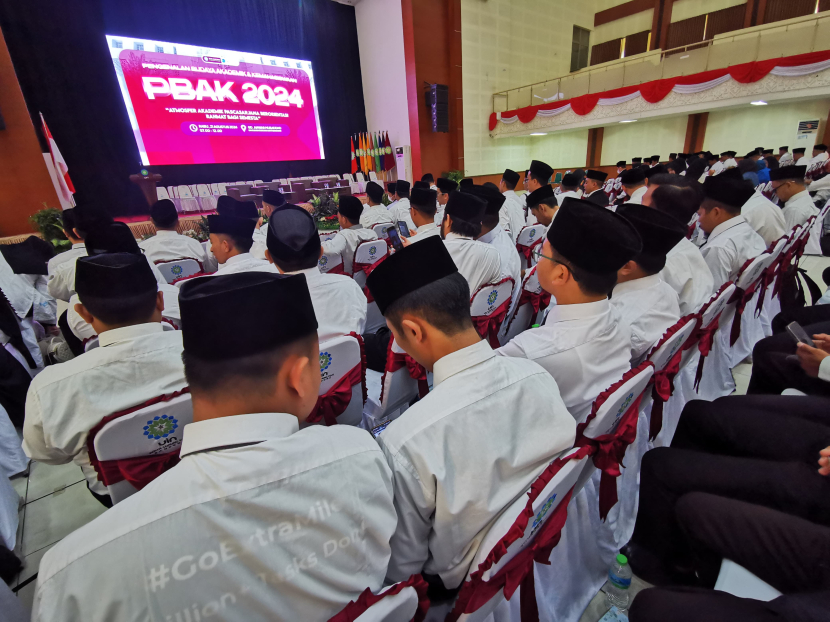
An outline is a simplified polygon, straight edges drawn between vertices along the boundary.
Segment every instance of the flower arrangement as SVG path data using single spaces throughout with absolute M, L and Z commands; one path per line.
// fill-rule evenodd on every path
M 337 217 L 339 201 L 339 193 L 335 192 L 331 194 L 324 192 L 312 198 L 309 202 L 312 207 L 312 215 L 316 223 L 318 230 L 330 230 L 339 229 L 339 223 Z
M 43 239 L 52 244 L 56 253 L 60 253 L 70 249 L 72 244 L 67 238 L 63 230 L 62 213 L 60 209 L 48 207 L 46 203 L 43 203 L 45 208 L 30 216 L 29 220 L 36 231 L 40 233 Z
M 183 234 L 200 242 L 204 242 L 209 240 L 209 228 L 207 216 L 202 216 L 200 220 L 196 222 L 194 228 L 184 231 Z

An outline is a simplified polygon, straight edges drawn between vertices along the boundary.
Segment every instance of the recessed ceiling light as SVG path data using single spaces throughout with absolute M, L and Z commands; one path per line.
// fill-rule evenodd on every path
M 751 102 L 751 105 L 758 106 L 765 106 L 769 104 L 767 102 L 762 100 L 757 100 L 759 101 L 755 101 Z
M 619 122 L 621 123 L 633 123 L 637 121 L 636 119 L 631 119 L 629 120 L 623 120 Z
M 683 59 L 689 58 L 691 56 L 688 54 L 686 55 L 684 55 L 680 57 L 681 61 Z
M 529 135 L 534 136 L 544 136 L 548 134 L 546 133 L 532 133 Z

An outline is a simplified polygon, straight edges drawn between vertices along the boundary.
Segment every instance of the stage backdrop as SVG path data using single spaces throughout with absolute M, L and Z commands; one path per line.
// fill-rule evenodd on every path
M 313 64 L 325 159 L 312 161 L 154 166 L 149 169 L 162 175 L 164 186 L 171 185 L 342 173 L 350 171 L 349 136 L 366 128 L 354 8 L 327 0 L 102 0 L 31 0 L 0 3 L 0 22 L 27 105 L 35 118 L 41 111 L 68 164 L 78 201 L 101 201 L 116 215 L 147 212 L 141 192 L 127 177 L 143 168 L 107 46 L 106 34 L 175 42 L 308 60 Z M 382 33 L 378 33 L 378 53 L 382 55 Z

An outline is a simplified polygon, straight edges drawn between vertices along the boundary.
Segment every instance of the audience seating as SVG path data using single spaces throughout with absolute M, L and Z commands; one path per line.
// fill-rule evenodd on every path
M 481 336 L 487 339 L 493 348 L 499 348 L 498 334 L 511 305 L 514 282 L 512 278 L 505 278 L 497 283 L 484 285 L 472 296 L 470 300 L 472 321 Z
M 207 185 L 203 184 L 197 184 L 197 194 L 200 207 L 200 211 L 215 211 L 217 204 L 217 199 Z
M 362 421 L 363 408 L 366 398 L 366 362 L 361 335 L 352 334 L 342 336 L 320 343 L 319 361 L 322 380 L 317 403 L 306 423 L 321 423 L 328 426 L 338 424 L 357 425 Z
M 174 284 L 183 279 L 204 275 L 203 267 L 197 260 L 190 258 L 184 258 L 177 260 L 155 262 L 157 267 L 166 280 L 168 284 Z
M 377 424 L 384 420 L 393 420 L 400 415 L 399 410 L 408 406 L 415 397 L 426 395 L 429 391 L 429 387 L 426 370 L 400 348 L 393 338 L 388 346 L 385 370 L 381 381 L 380 410 L 373 416 Z
M 360 287 L 364 289 L 370 299 L 373 300 L 365 287 L 366 283 L 366 279 L 373 269 L 388 256 L 388 246 L 386 240 L 370 240 L 360 243 L 355 251 L 353 263 L 353 277 Z
M 378 238 L 384 240 L 388 239 L 387 229 L 394 226 L 393 224 L 389 223 L 382 223 L 373 226 L 373 231 L 377 234 Z
M 201 209 L 198 200 L 193 195 L 187 185 L 178 185 L 178 194 L 181 205 L 181 210 L 184 212 L 197 212 Z
M 318 267 L 322 273 L 341 274 L 345 274 L 343 259 L 339 253 L 324 253 L 320 258 L 318 262 Z
M 429 601 L 427 597 L 428 585 L 421 575 L 414 575 L 406 581 L 397 583 L 387 588 L 378 594 L 374 594 L 367 588 L 356 601 L 350 602 L 341 612 L 329 619 L 330 622 L 423 622 L 429 607 Z
M 521 258 L 522 270 L 526 270 L 534 264 L 532 256 L 533 250 L 544 242 L 546 228 L 538 224 L 525 226 L 520 232 L 516 240 L 516 246 Z
M 516 336 L 526 330 L 539 321 L 541 312 L 551 303 L 551 295 L 544 291 L 539 283 L 535 266 L 526 272 L 518 297 L 514 295 L 514 302 L 503 325 L 502 333 L 500 337 L 500 342 L 503 346 Z

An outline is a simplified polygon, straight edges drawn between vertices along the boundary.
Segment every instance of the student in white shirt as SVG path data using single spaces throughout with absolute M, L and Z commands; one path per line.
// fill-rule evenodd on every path
M 246 273 L 195 279 L 182 286 L 183 364 L 193 404 L 193 422 L 183 428 L 179 463 L 132 496 L 58 543 L 41 561 L 33 619 L 44 622 L 158 620 L 328 620 L 368 588 L 376 593 L 382 586 L 390 556 L 390 544 L 397 522 L 393 502 L 392 474 L 382 452 L 369 434 L 354 427 L 314 425 L 299 429 L 316 404 L 321 380 L 314 308 L 302 275 Z
M 741 207 L 754 194 L 754 190 L 746 182 L 718 177 L 707 178 L 703 186 L 705 197 L 698 212 L 700 227 L 708 236 L 707 241 L 699 248 L 713 276 L 713 293 L 719 290 L 724 283 L 734 280 L 747 260 L 757 257 L 767 249 L 763 240 L 748 224 L 741 214 Z
M 779 163 L 779 166 L 786 166 L 794 163 L 793 156 L 789 152 L 789 146 L 784 146 L 779 148 L 779 155 L 778 159 Z
M 785 225 L 788 232 L 798 225 L 804 225 L 811 216 L 818 215 L 819 211 L 809 194 L 805 182 L 807 167 L 803 166 L 786 166 L 770 172 L 773 191 L 783 205 L 782 210 L 785 221 Z
M 370 182 L 366 185 L 367 205 L 359 219 L 359 225 L 370 230 L 377 224 L 394 224 L 393 219 L 388 209 L 383 205 L 382 200 L 384 192 L 382 187 L 378 184 L 374 182 Z
M 481 225 L 486 205 L 484 201 L 470 194 L 458 191 L 452 193 L 446 206 L 444 218 L 441 225 L 441 236 L 460 273 L 468 282 L 472 295 L 484 284 L 498 282 L 501 262 L 498 251 L 491 246 L 475 239 L 481 233 Z
M 87 435 L 104 417 L 140 405 L 149 400 L 182 390 L 186 385 L 181 359 L 182 343 L 179 331 L 163 331 L 160 323 L 164 306 L 157 282 L 145 257 L 129 253 L 117 253 L 78 258 L 77 288 L 80 301 L 75 310 L 99 335 L 99 347 L 67 362 L 48 367 L 33 379 L 27 398 L 23 449 L 31 459 L 50 464 L 63 464 L 72 461 L 81 467 L 91 492 L 106 506 L 109 502 L 107 491 L 90 462 L 87 450 Z
M 222 275 L 250 271 L 275 272 L 274 268 L 266 261 L 255 258 L 250 252 L 254 242 L 252 237 L 256 222 L 249 218 L 218 215 L 208 215 L 208 224 L 210 232 L 211 251 L 220 265 L 216 275 Z
M 560 186 L 554 191 L 557 201 L 560 205 L 564 199 L 570 197 L 579 199 L 583 197 L 583 192 L 579 189 L 580 182 L 579 177 L 573 173 L 566 173 L 562 178 Z
M 426 173 L 422 176 L 421 181 L 427 184 L 426 189 L 437 190 L 437 186 L 435 184 L 435 180 L 434 176 L 430 173 Z
M 75 208 L 70 209 L 63 210 L 61 215 L 64 234 L 73 245 L 70 249 L 52 257 L 47 264 L 47 274 L 51 278 L 54 274 L 59 266 L 67 262 L 73 261 L 79 257 L 87 256 L 84 241 L 80 234 L 76 231 Z
M 435 218 L 437 210 L 436 195 L 436 191 L 429 189 L 417 188 L 413 188 L 411 193 L 410 202 L 410 217 L 416 227 L 415 233 L 404 242 L 405 245 L 417 242 L 432 236 L 440 236 L 440 228 L 435 222 Z
M 785 234 L 788 230 L 786 223 L 785 214 L 780 207 L 774 204 L 759 191 L 753 188 L 755 194 L 742 206 L 741 214 L 747 222 L 764 240 L 767 245 L 771 244 Z M 743 181 L 739 168 L 725 170 L 721 175 Z
M 440 227 L 443 220 L 446 203 L 449 199 L 451 193 L 457 190 L 458 186 L 457 182 L 446 178 L 441 177 L 436 180 L 437 192 L 437 210 L 435 218 L 435 223 Z
M 415 226 L 410 217 L 410 202 L 409 198 L 410 192 L 410 183 L 405 180 L 398 180 L 396 183 L 396 195 L 398 199 L 394 204 L 389 206 L 389 213 L 394 222 L 404 222 L 409 230 L 415 230 Z
M 518 173 L 510 169 L 506 169 L 498 185 L 498 189 L 502 193 L 506 200 L 499 214 L 499 223 L 504 230 L 508 233 L 510 238 L 514 244 L 526 221 L 525 215 L 524 206 L 518 196 L 515 192 L 515 188 L 518 183 L 520 177 Z
M 392 554 L 387 575 L 388 581 L 399 581 L 421 571 L 431 577 L 430 583 L 452 590 L 464 581 L 482 535 L 506 507 L 526 491 L 535 478 L 559 452 L 573 444 L 576 423 L 566 409 L 553 379 L 537 363 L 498 357 L 472 325 L 469 303 L 471 292 L 440 240 L 432 238 L 404 249 L 382 263 L 366 281 L 399 346 L 434 375 L 434 389 L 381 432 L 377 439 L 393 471 L 398 526 L 391 540 Z
M 646 183 L 646 176 L 643 168 L 635 168 L 630 170 L 625 171 L 621 176 L 622 185 L 627 197 L 625 201 L 630 203 L 643 204 L 643 198 L 648 190 Z
M 794 162 L 794 165 L 799 166 L 809 166 L 811 158 L 805 156 L 806 148 L 796 148 L 792 150 Z
M 193 259 L 200 263 L 203 272 L 207 272 L 216 267 L 210 266 L 204 249 L 200 242 L 192 238 L 178 233 L 177 228 L 179 218 L 174 203 L 168 199 L 157 201 L 151 208 L 151 219 L 157 231 L 156 235 L 137 243 L 151 262 L 155 263 L 185 259 Z
M 480 198 L 487 203 L 482 221 L 482 228 L 477 240 L 490 245 L 498 251 L 500 258 L 500 272 L 499 281 L 508 278 L 513 280 L 514 291 L 521 286 L 521 261 L 516 247 L 509 235 L 502 229 L 499 221 L 500 213 L 507 200 L 499 191 L 497 185 L 490 183 L 479 186 L 475 185 L 464 190 L 464 191 Z
M 328 254 L 341 254 L 345 273 L 349 275 L 353 273 L 354 256 L 358 246 L 365 241 L 377 240 L 378 236 L 372 229 L 363 227 L 359 222 L 360 216 L 363 206 L 359 199 L 353 196 L 342 196 L 339 203 L 338 218 L 340 229 L 335 236 L 322 244 L 323 251 Z M 389 226 L 393 228 L 394 224 L 390 222 Z
M 823 144 L 816 144 L 813 148 L 812 157 L 809 164 L 813 165 L 820 164 L 826 162 L 828 159 L 827 149 L 827 145 Z
M 265 217 L 270 218 L 274 211 L 287 203 L 283 193 L 269 189 L 263 190 L 262 201 L 262 209 L 263 217 L 258 218 L 253 236 L 254 242 L 254 248 L 262 254 L 251 252 L 259 258 L 264 258 L 264 254 L 267 246 L 267 226 L 263 226 Z
M 712 295 L 714 280 L 699 248 L 684 235 L 667 253 L 665 266 L 660 272 L 661 278 L 674 289 L 678 296 L 681 316 L 697 312 Z M 689 220 L 696 214 L 702 200 L 702 195 L 686 179 L 675 175 L 657 176 L 654 184 L 649 187 L 650 192 L 647 205 L 676 219 L 687 232 Z
M 564 200 L 569 197 L 562 198 L 563 194 L 556 196 L 551 186 L 549 184 L 539 188 L 528 194 L 526 199 L 530 214 L 528 222 L 532 219 L 534 223 L 545 227 L 549 227 L 553 221 L 559 208 L 559 202 Z
M 527 358 L 541 364 L 556 381 L 568 410 L 578 423 L 586 418 L 596 397 L 619 379 L 630 369 L 631 345 L 629 325 L 621 321 L 619 313 L 609 302 L 608 295 L 616 284 L 618 270 L 642 248 L 639 236 L 629 223 L 609 210 L 583 200 L 569 198 L 564 201 L 538 254 L 537 274 L 541 287 L 553 296 L 555 302 L 542 326 L 523 332 L 497 351 L 502 356 Z
M 320 342 L 351 333 L 363 335 L 367 314 L 367 300 L 363 291 L 351 277 L 344 275 L 321 273 L 317 263 L 322 254 L 320 238 L 313 219 L 307 211 L 297 206 L 289 205 L 272 215 L 267 227 L 267 258 L 282 274 L 303 274 L 306 279 L 318 324 L 318 338 Z
M 631 327 L 631 358 L 632 366 L 638 365 L 667 330 L 681 318 L 678 293 L 660 277 L 660 271 L 666 266 L 666 254 L 686 235 L 687 227 L 672 217 L 649 207 L 635 204 L 627 204 L 620 207 L 617 212 L 631 223 L 642 239 L 642 251 L 618 270 L 617 284 L 611 294 L 611 304 L 617 308 L 623 321 Z
M 604 207 L 608 206 L 609 202 L 608 196 L 604 191 L 604 183 L 608 175 L 604 171 L 589 170 L 586 172 L 585 185 L 585 193 L 582 198 L 593 203 Z
M 531 193 L 543 186 L 550 184 L 550 180 L 553 173 L 554 169 L 547 164 L 537 160 L 533 160 L 528 171 L 529 177 L 526 176 L 528 193 Z

